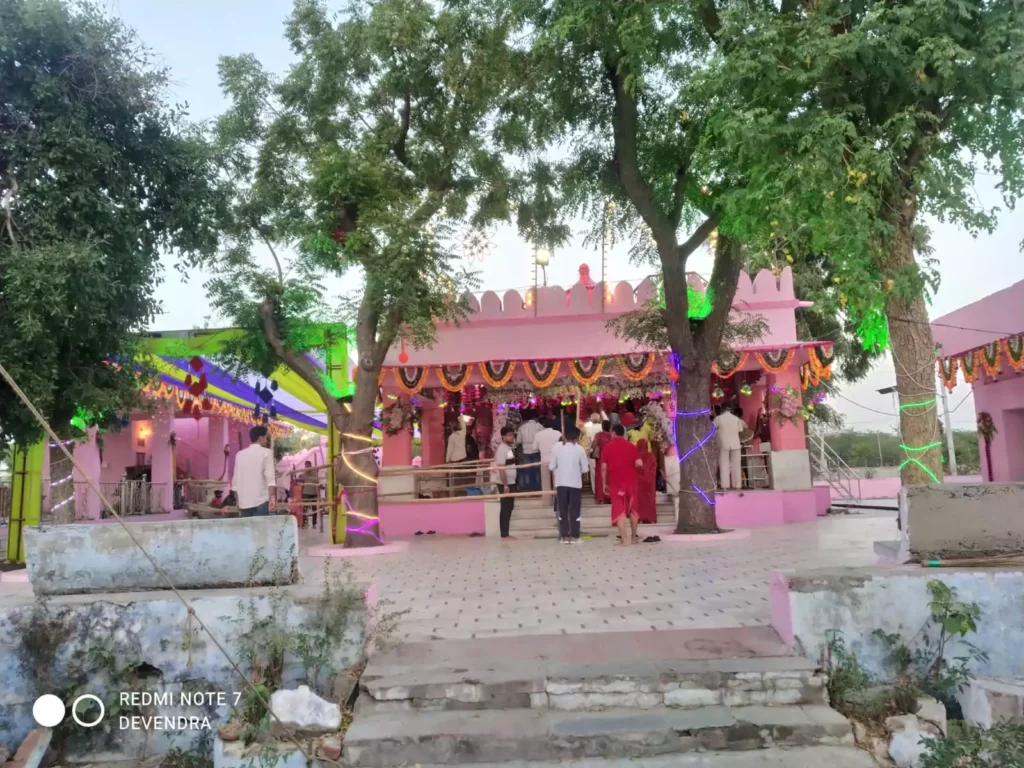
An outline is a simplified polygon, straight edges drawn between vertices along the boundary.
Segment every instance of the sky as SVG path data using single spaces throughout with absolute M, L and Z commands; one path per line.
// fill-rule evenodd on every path
M 192 120 L 212 119 L 228 107 L 219 87 L 217 65 L 220 56 L 253 53 L 270 72 L 284 73 L 293 59 L 283 35 L 283 22 L 292 6 L 290 0 L 177 0 L 173 3 L 150 0 L 108 0 L 106 8 L 136 30 L 159 62 L 170 69 L 172 81 L 171 98 L 189 104 Z M 933 319 L 1024 279 L 1024 263 L 1018 247 L 1024 239 L 1024 214 L 1005 211 L 995 232 L 975 238 L 954 226 L 929 220 L 942 283 L 929 308 Z M 896 384 L 892 360 L 880 361 L 863 381 L 841 385 L 841 396 L 830 401 L 844 416 L 849 428 L 872 431 L 893 429 L 898 421 L 891 395 L 879 395 L 876 390 Z M 197 271 L 183 278 L 168 257 L 158 295 L 164 310 L 152 328 L 169 331 L 217 324 L 200 284 L 209 276 Z M 531 247 L 510 226 L 493 231 L 491 253 L 476 268 L 483 288 L 499 291 L 525 287 L 531 283 Z M 575 243 L 556 250 L 548 268 L 548 284 L 570 286 L 576 282 L 580 263 L 590 264 L 594 278 L 600 280 L 600 254 L 584 247 L 580 236 Z M 948 396 L 954 428 L 974 429 L 975 418 L 970 388 L 962 383 Z M 608 258 L 608 280 L 638 280 L 651 271 L 630 264 L 624 248 L 614 248 Z M 986 207 L 1000 204 L 993 177 L 980 176 L 977 193 Z M 707 277 L 711 271 L 711 256 L 704 248 L 691 258 L 688 268 Z

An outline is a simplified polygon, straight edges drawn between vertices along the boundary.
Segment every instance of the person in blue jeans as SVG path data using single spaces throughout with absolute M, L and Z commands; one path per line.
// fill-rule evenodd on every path
M 540 450 L 535 437 L 544 429 L 538 420 L 538 414 L 536 410 L 528 410 L 523 412 L 524 421 L 520 426 L 517 433 L 518 441 L 522 449 L 522 461 L 524 465 L 539 464 L 541 460 Z M 529 466 L 517 473 L 519 480 L 518 485 L 520 491 L 532 491 L 541 490 L 541 475 L 539 466 Z
M 274 460 L 267 428 L 262 426 L 255 426 L 250 431 L 251 445 L 236 454 L 230 489 L 237 495 L 240 517 L 267 516 L 276 504 L 276 477 Z
M 589 472 L 589 463 L 585 450 L 578 444 L 579 430 L 574 426 L 569 426 L 566 431 L 564 442 L 557 445 L 552 449 L 549 465 L 553 475 L 558 507 L 560 530 L 560 544 L 580 544 L 581 529 L 582 476 Z

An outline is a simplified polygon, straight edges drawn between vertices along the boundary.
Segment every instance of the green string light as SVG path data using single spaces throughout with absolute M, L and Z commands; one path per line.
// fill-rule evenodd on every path
M 908 458 L 899 465 L 900 472 L 907 466 L 911 464 L 917 465 L 934 483 L 939 484 L 942 482 L 929 468 L 922 463 L 918 457 L 908 455 Z M 942 441 L 937 441 L 923 446 L 917 447 L 900 444 L 899 447 L 909 454 L 914 453 L 921 455 L 928 451 L 942 446 Z M 938 397 L 923 402 L 906 404 L 898 406 L 900 413 L 915 408 L 929 408 L 933 406 L 937 403 Z

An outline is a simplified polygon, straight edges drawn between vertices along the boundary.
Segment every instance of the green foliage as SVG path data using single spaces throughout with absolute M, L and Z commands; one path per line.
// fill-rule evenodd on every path
M 926 748 L 921 758 L 921 768 L 1002 768 L 1024 765 L 1024 724 L 1009 722 L 996 723 L 989 729 L 983 729 L 967 722 L 950 721 L 949 735 L 943 739 L 926 740 Z
M 214 205 L 206 151 L 185 122 L 182 107 L 167 104 L 167 73 L 155 67 L 132 32 L 86 3 L 63 3 L 56 0 L 0 0 L 0 149 L 0 360 L 63 437 L 79 405 L 94 414 L 101 426 L 113 419 L 115 409 L 131 406 L 137 398 L 137 379 L 131 365 L 138 351 L 134 335 L 145 328 L 159 309 L 154 297 L 161 254 L 169 249 L 192 254 L 211 252 L 215 243 L 210 214 Z M 5 440 L 32 442 L 42 434 L 38 426 L 5 384 L 0 382 L 0 432 Z
M 876 467 L 880 465 L 879 446 L 881 446 L 881 466 L 897 466 L 905 457 L 901 449 L 899 436 L 892 432 L 871 432 L 852 430 L 846 430 L 827 434 L 826 439 L 828 444 L 850 467 Z M 977 436 L 972 430 L 955 430 L 953 434 L 959 473 L 970 474 L 979 471 L 979 452 Z M 948 456 L 944 456 L 944 463 L 948 465 Z M 822 406 L 815 406 L 816 413 Z

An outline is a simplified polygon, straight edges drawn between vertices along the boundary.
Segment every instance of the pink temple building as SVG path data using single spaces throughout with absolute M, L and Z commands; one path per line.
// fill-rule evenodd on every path
M 1024 336 L 1024 280 L 932 321 L 931 327 L 934 340 L 938 349 L 940 378 L 950 390 L 961 378 L 971 384 L 978 424 L 982 479 L 989 482 L 1024 482 Z
M 515 412 L 526 407 L 558 419 L 564 411 L 577 412 L 581 420 L 599 408 L 639 414 L 651 402 L 659 403 L 666 414 L 673 414 L 675 375 L 666 350 L 644 349 L 613 334 L 607 322 L 656 298 L 655 282 L 594 284 L 584 264 L 578 282 L 568 289 L 558 286 L 467 296 L 471 311 L 466 321 L 438 326 L 436 343 L 424 350 L 397 343 L 387 356 L 381 380 L 384 408 L 384 434 L 380 513 L 383 535 L 409 535 L 417 530 L 492 535 L 497 504 L 463 496 L 421 505 L 412 501 L 427 495 L 405 475 L 388 476 L 389 468 L 408 467 L 413 461 L 413 432 L 400 426 L 417 420 L 421 426 L 420 456 L 423 468 L 445 464 L 447 440 L 463 415 L 473 417 L 470 432 L 481 448 L 481 458 L 491 457 L 501 425 L 515 421 Z M 760 315 L 768 327 L 761 339 L 717 361 L 709 385 L 713 404 L 739 404 L 754 437 L 744 458 L 744 488 L 718 494 L 715 500 L 718 523 L 724 527 L 771 525 L 814 519 L 829 508 L 829 488 L 813 486 L 804 419 L 808 411 L 801 395 L 809 381 L 831 376 L 831 345 L 798 339 L 795 312 L 810 305 L 795 296 L 790 268 L 776 274 L 766 270 L 752 277 L 742 273 L 732 308 L 735 316 Z M 700 304 L 706 286 L 698 276 L 690 276 L 691 305 Z M 661 471 L 678 459 L 672 445 L 658 446 Z

